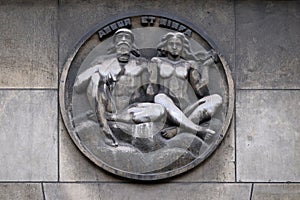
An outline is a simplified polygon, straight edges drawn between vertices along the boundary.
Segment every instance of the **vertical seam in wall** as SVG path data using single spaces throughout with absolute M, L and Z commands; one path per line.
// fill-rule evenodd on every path
M 249 200 L 252 200 L 253 193 L 254 183 L 252 183 L 251 186 L 250 195 Z
M 57 17 L 56 21 L 57 37 L 57 77 L 58 75 L 57 84 L 58 89 L 57 92 L 57 168 L 57 177 L 58 183 L 60 180 L 60 122 L 59 118 L 60 114 L 59 103 L 59 95 L 60 77 L 59 69 L 60 57 L 60 36 L 60 25 L 59 27 L 60 19 L 60 0 L 57 0 Z
M 45 194 L 44 187 L 43 183 L 41 183 L 42 194 L 43 196 L 43 200 L 46 200 Z
M 233 1 L 233 5 L 234 23 L 234 70 L 234 79 L 235 83 L 234 99 L 234 134 L 234 144 L 235 146 L 234 151 L 235 163 L 234 161 L 235 167 L 235 182 L 237 182 L 237 137 L 236 124 L 237 118 L 236 111 L 237 91 L 237 82 L 236 67 L 237 69 L 236 62 L 236 2 L 235 0 Z

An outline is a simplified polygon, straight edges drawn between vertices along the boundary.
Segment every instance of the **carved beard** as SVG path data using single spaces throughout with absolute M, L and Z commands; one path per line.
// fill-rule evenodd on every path
M 116 49 L 118 60 L 121 62 L 127 62 L 129 58 L 131 49 L 131 45 L 127 42 L 123 41 L 121 42 L 120 42 L 116 45 Z

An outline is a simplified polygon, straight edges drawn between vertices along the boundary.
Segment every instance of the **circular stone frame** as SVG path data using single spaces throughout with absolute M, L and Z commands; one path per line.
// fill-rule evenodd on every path
M 74 51 L 67 60 L 63 67 L 61 75 L 59 90 L 59 100 L 62 117 L 68 132 L 73 141 L 83 154 L 96 164 L 107 171 L 119 176 L 139 180 L 155 180 L 167 178 L 183 173 L 198 165 L 211 155 L 216 149 L 222 141 L 229 128 L 233 114 L 234 108 L 234 85 L 229 66 L 222 55 L 217 51 L 216 46 L 202 29 L 185 20 L 174 16 L 153 12 L 147 13 L 143 12 L 141 13 L 125 14 L 99 24 L 86 34 L 78 43 Z M 197 38 L 200 38 L 202 46 L 215 50 L 217 54 L 219 61 L 218 65 L 222 72 L 226 88 L 225 95 L 226 100 L 224 104 L 225 108 L 224 117 L 220 131 L 218 135 L 210 145 L 208 149 L 197 158 L 191 162 L 182 166 L 162 172 L 144 173 L 134 172 L 117 168 L 116 166 L 111 166 L 104 162 L 87 147 L 76 131 L 76 125 L 73 119 L 73 104 L 72 100 L 73 94 L 73 88 L 76 77 L 80 70 L 81 64 L 91 51 L 100 43 L 111 37 L 114 31 L 103 36 L 103 39 L 99 38 L 99 31 L 115 22 L 128 18 L 132 19 L 132 27 L 137 26 L 140 28 L 147 26 L 149 28 L 153 27 L 148 20 L 146 24 L 139 24 L 137 20 L 147 16 L 150 16 L 158 18 L 163 18 L 182 25 L 191 31 L 192 37 L 198 42 Z M 171 27 L 158 27 L 160 28 L 174 31 L 174 27 L 170 26 Z

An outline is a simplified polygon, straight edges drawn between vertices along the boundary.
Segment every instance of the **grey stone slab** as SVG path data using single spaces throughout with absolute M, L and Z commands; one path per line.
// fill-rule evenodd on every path
M 100 184 L 53 184 L 45 184 L 45 196 L 47 200 L 57 199 L 64 200 L 71 199 L 92 200 L 101 199 L 105 200 L 107 199 L 111 200 L 128 199 L 132 200 L 149 199 L 154 200 L 169 199 L 186 200 L 191 199 L 208 200 L 248 200 L 250 195 L 250 184 L 205 184 L 195 183 L 191 184 L 187 183 L 169 184 L 125 184 L 121 183 L 117 184 L 106 183 Z
M 83 155 L 73 142 L 68 134 L 66 129 L 62 121 L 60 119 L 60 143 L 59 141 L 60 147 L 60 180 L 63 181 L 116 181 L 121 181 L 121 178 L 116 178 L 111 174 L 103 170 L 99 167 L 93 163 L 87 158 Z
M 60 0 L 60 13 L 59 11 L 60 20 L 59 28 L 60 32 L 60 48 L 59 52 L 60 56 L 59 61 L 59 66 L 63 65 L 67 58 L 74 50 L 75 44 L 89 31 L 97 24 L 105 22 L 106 20 L 115 18 L 117 15 L 129 13 L 140 12 L 144 13 L 148 11 L 159 11 L 159 13 L 171 13 L 186 20 L 203 29 L 217 45 L 217 50 L 223 53 L 228 62 L 233 66 L 234 50 L 234 14 L 233 1 L 225 1 L 209 0 L 205 1 L 191 0 L 182 1 L 178 0 L 165 1 L 129 0 L 122 1 L 114 0 L 92 1 L 76 0 Z
M 1 34 L 0 43 L 1 48 L 0 53 L 0 66 L 1 70 L 0 79 L 0 87 L 5 88 L 57 88 L 57 81 L 58 45 L 56 24 L 57 16 L 57 2 L 53 1 L 44 1 L 40 2 L 34 1 L 1 1 L 0 8 L 0 30 Z
M 0 119 L 0 181 L 56 181 L 58 176 L 57 167 L 58 166 L 57 151 L 57 91 L 19 90 L 9 91 L 11 90 L 0 90 L 0 111 L 1 109 Z
M 300 198 L 300 184 L 254 184 L 254 186 L 252 200 L 299 200 Z
M 207 160 L 198 166 L 184 174 L 180 176 L 171 179 L 171 181 L 178 182 L 176 181 L 193 182 L 201 181 L 208 182 L 212 182 L 216 181 L 221 182 L 235 182 L 235 147 L 234 120 L 233 120 L 227 134 L 218 148 Z
M 60 127 L 60 181 L 105 181 L 107 182 L 124 181 L 124 179 L 120 177 L 117 177 L 103 170 L 90 161 L 79 150 L 75 145 L 70 137 L 67 132 L 61 120 Z M 184 174 L 176 177 L 167 181 L 178 182 L 209 181 L 215 181 L 234 182 L 235 178 L 235 173 L 234 140 L 234 129 L 232 124 L 229 131 L 221 144 L 214 154 L 213 153 L 207 161 Z
M 33 183 L 0 183 L 0 199 L 3 200 L 42 200 L 43 198 L 43 196 L 41 184 Z
M 264 89 L 268 88 L 283 89 L 300 89 L 300 60 L 299 56 L 300 46 L 300 30 L 299 26 L 300 22 L 300 1 L 236 1 L 236 58 L 237 88 L 257 88 Z
M 285 91 L 279 90 L 275 91 L 265 90 L 259 91 L 238 91 L 236 103 L 236 124 L 237 156 L 236 160 L 237 164 L 237 177 L 238 181 L 250 181 L 275 182 L 300 181 L 300 148 L 299 144 L 300 140 L 300 91 L 294 90 L 289 90 Z

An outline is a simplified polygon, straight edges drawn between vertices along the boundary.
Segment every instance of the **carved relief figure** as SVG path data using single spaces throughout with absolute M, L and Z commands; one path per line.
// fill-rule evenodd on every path
M 157 48 L 161 55 L 162 56 L 152 58 L 151 71 L 152 69 L 151 82 L 157 86 L 158 94 L 154 97 L 154 102 L 160 104 L 165 108 L 169 118 L 176 126 L 174 127 L 169 127 L 162 131 L 162 135 L 166 138 L 171 138 L 181 132 L 190 132 L 198 134 L 205 139 L 209 139 L 215 133 L 213 130 L 207 129 L 199 125 L 203 122 L 210 119 L 215 114 L 217 109 L 222 104 L 222 98 L 217 94 L 209 95 L 207 86 L 208 82 L 208 67 L 215 61 L 211 57 L 205 61 L 197 62 L 193 60 L 199 60 L 191 51 L 189 42 L 185 35 L 179 32 L 173 33 L 170 32 L 163 36 Z M 190 97 L 194 95 L 198 100 L 193 102 L 193 101 Z M 178 100 L 178 103 L 174 102 L 174 98 Z M 201 76 L 200 71 L 203 71 L 203 76 Z
M 169 139 L 180 133 L 185 133 L 180 137 L 168 142 L 163 142 L 158 146 L 181 147 L 176 140 L 192 139 L 188 134 L 198 135 L 205 140 L 211 138 L 216 132 L 200 125 L 203 121 L 208 120 L 213 116 L 222 102 L 222 98 L 217 94 L 209 95 L 207 87 L 208 81 L 208 66 L 213 62 L 212 58 L 205 59 L 201 61 L 192 53 L 188 39 L 181 33 L 169 33 L 163 36 L 157 48 L 160 56 L 152 58 L 150 64 L 146 59 L 139 57 L 140 55 L 134 43 L 134 34 L 128 29 L 123 28 L 118 30 L 113 37 L 113 46 L 109 51 L 109 55 L 98 58 L 96 63 L 85 71 L 78 75 L 73 88 L 79 93 L 85 91 L 91 108 L 93 112 L 91 116 L 95 118 L 106 138 L 106 144 L 113 146 L 118 146 L 118 140 L 113 130 L 121 129 L 121 132 L 129 133 L 134 137 L 150 137 L 144 133 L 151 132 L 151 138 L 159 131 L 164 138 Z M 156 122 L 164 123 L 158 129 L 156 126 Z M 154 141 L 161 143 L 162 140 L 155 136 Z M 199 73 L 202 67 L 203 76 Z M 164 124 L 167 117 L 168 123 Z
M 91 114 L 95 114 L 98 122 L 103 132 L 107 137 L 106 143 L 113 146 L 118 146 L 118 142 L 112 131 L 108 121 L 109 113 L 118 113 L 128 106 L 131 95 L 149 76 L 147 69 L 147 61 L 142 58 L 139 58 L 139 53 L 134 43 L 134 36 L 130 30 L 124 28 L 118 30 L 113 37 L 113 46 L 109 51 L 108 56 L 101 57 L 96 64 L 79 75 L 76 80 L 74 87 L 77 92 L 81 92 L 86 91 L 90 106 L 95 111 Z M 139 120 L 139 116 L 137 116 L 137 121 Z

